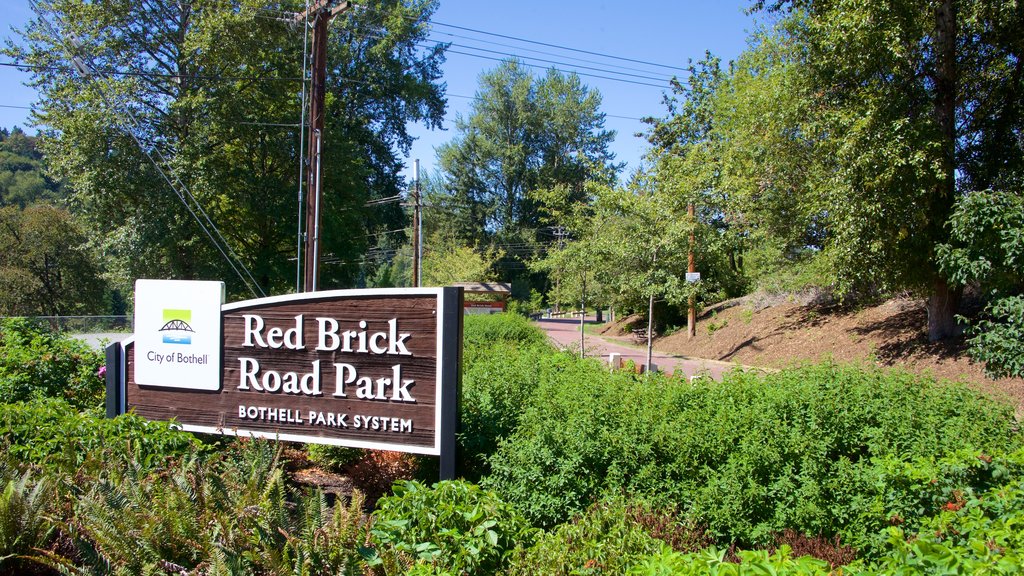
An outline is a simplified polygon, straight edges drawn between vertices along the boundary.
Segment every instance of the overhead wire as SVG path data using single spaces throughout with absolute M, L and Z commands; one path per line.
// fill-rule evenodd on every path
M 480 30 L 462 26 L 450 24 L 432 20 L 431 23 L 438 26 L 457 29 L 496 37 L 568 51 L 617 60 L 675 70 L 688 73 L 693 72 L 690 68 L 661 64 L 642 60 L 607 54 L 550 43 L 526 39 L 508 35 Z

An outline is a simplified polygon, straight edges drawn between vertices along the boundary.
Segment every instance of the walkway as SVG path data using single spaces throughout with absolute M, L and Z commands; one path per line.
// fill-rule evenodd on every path
M 706 374 L 717 380 L 721 379 L 723 374 L 737 367 L 736 364 L 704 359 L 670 355 L 653 351 L 652 361 L 658 370 L 667 373 L 677 373 L 681 370 L 688 378 L 700 374 Z M 584 346 L 585 356 L 599 358 L 607 362 L 610 353 L 619 353 L 623 364 L 631 360 L 638 366 L 643 366 L 646 362 L 646 345 L 633 346 L 611 339 L 584 333 Z M 554 343 L 564 349 L 580 350 L 580 319 L 558 318 L 546 318 L 535 321 Z M 588 319 L 588 323 L 594 324 L 593 319 Z

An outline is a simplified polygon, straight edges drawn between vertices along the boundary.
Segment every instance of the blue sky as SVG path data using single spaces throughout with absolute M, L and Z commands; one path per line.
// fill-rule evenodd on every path
M 755 19 L 742 13 L 750 0 L 635 0 L 631 2 L 530 0 L 498 2 L 490 0 L 440 0 L 432 39 L 453 42 L 443 72 L 450 100 L 443 131 L 429 131 L 419 125 L 411 128 L 418 140 L 409 156 L 409 178 L 413 158 L 421 160 L 421 170 L 433 170 L 436 146 L 453 139 L 455 114 L 467 114 L 481 73 L 498 65 L 498 60 L 508 54 L 538 59 L 525 61 L 536 66 L 536 74 L 542 74 L 547 66 L 580 73 L 583 82 L 602 94 L 607 127 L 619 133 L 612 148 L 620 161 L 626 161 L 631 169 L 637 165 L 646 143 L 632 134 L 643 129 L 638 117 L 664 114 L 661 98 L 671 74 L 686 74 L 670 67 L 685 67 L 689 59 L 699 60 L 707 49 L 725 61 L 735 59 L 743 49 L 749 32 L 755 27 Z M 9 128 L 17 124 L 34 133 L 25 123 L 30 107 L 36 99 L 34 92 L 22 85 L 27 76 L 9 67 L 0 66 L 0 125 Z M 12 36 L 10 28 L 26 21 L 31 13 L 27 0 L 5 0 L 0 16 L 0 29 L 5 40 Z M 629 82 L 608 79 L 616 76 Z

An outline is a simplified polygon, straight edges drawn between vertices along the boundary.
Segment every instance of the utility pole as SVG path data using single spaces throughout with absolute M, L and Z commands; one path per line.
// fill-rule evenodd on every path
M 309 125 L 306 169 L 305 227 L 304 290 L 310 293 L 319 289 L 320 234 L 320 207 L 322 194 L 321 159 L 323 135 L 325 122 L 325 110 L 328 26 L 332 18 L 352 7 L 349 1 L 317 0 L 308 10 L 297 15 L 295 21 L 303 23 L 309 22 L 313 29 Z
M 696 272 L 694 248 L 695 244 L 695 234 L 694 230 L 695 224 L 695 207 L 692 202 L 687 205 L 687 212 L 691 227 L 689 235 L 688 263 L 687 272 L 691 274 Z M 692 339 L 696 333 L 695 297 L 691 294 L 689 298 L 688 305 L 687 327 L 688 339 Z

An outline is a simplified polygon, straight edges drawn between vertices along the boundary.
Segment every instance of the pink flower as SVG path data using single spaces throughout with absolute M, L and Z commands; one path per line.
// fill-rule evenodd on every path
M 99 368 L 97 372 L 97 376 L 102 379 L 102 378 L 106 378 L 105 377 L 107 370 L 105 365 L 104 365 L 100 367 Z

